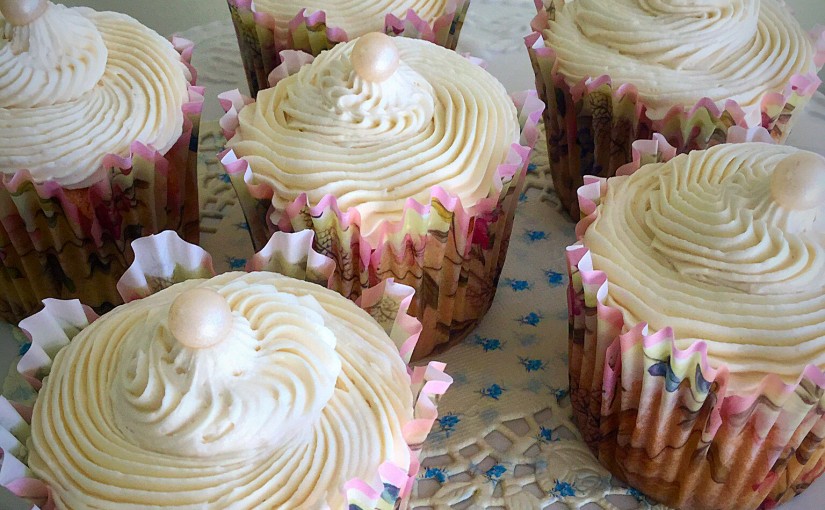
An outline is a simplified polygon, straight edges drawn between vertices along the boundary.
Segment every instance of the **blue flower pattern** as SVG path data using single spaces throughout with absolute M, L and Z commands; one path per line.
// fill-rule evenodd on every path
M 561 439 L 555 435 L 552 429 L 542 426 L 541 425 L 537 440 L 542 443 L 546 443 L 555 442 Z
M 550 287 L 558 287 L 564 284 L 564 280 L 565 274 L 551 270 L 546 270 L 545 275 L 547 282 Z
M 562 499 L 566 497 L 573 497 L 576 495 L 576 491 L 575 487 L 571 484 L 567 482 L 556 479 L 554 482 L 554 488 L 549 492 L 556 497 Z
M 474 337 L 474 343 L 482 347 L 485 353 L 486 352 L 498 350 L 502 350 L 503 346 L 502 342 L 496 338 L 488 338 L 476 335 Z
M 534 359 L 519 357 L 519 363 L 524 367 L 527 372 L 532 372 L 540 370 L 544 370 L 546 366 L 542 360 L 538 359 Z
M 548 236 L 546 232 L 542 230 L 535 230 L 527 229 L 524 233 L 524 238 L 528 243 L 532 243 L 548 239 Z
M 461 421 L 459 416 L 455 414 L 451 413 L 447 413 L 436 420 L 441 431 L 444 432 L 447 437 L 456 430 L 454 429 L 459 423 Z
M 529 290 L 532 288 L 532 284 L 528 281 L 519 279 L 506 278 L 502 281 L 514 291 L 518 292 L 520 291 Z
M 543 314 L 536 312 L 531 312 L 517 319 L 520 324 L 532 326 L 536 326 L 540 323 L 543 318 Z
M 507 471 L 506 467 L 500 464 L 497 464 L 485 471 L 484 476 L 489 480 L 493 482 L 497 482 Z
M 547 386 L 550 392 L 555 398 L 559 405 L 563 399 L 569 395 L 569 388 L 556 388 L 551 386 Z
M 634 488 L 631 487 L 627 489 L 627 495 L 629 495 L 633 497 L 637 502 L 641 502 L 645 500 L 646 499 L 643 493 L 642 493 L 638 490 Z
M 231 270 L 242 270 L 245 266 L 247 262 L 247 258 L 240 258 L 229 256 L 226 260 Z
M 494 383 L 487 387 L 481 389 L 480 392 L 482 396 L 490 398 L 494 400 L 498 400 L 506 390 L 506 388 L 504 388 L 499 385 Z
M 422 477 L 426 479 L 434 479 L 441 483 L 445 483 L 449 475 L 444 469 L 437 467 L 429 467 L 431 468 L 426 468 Z

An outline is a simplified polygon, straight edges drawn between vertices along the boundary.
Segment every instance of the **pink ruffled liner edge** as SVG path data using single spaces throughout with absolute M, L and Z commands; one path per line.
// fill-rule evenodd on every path
M 459 198 L 439 186 L 431 187 L 430 203 L 423 204 L 411 198 L 407 200 L 400 221 L 383 221 L 367 235 L 362 234 L 362 263 L 370 259 L 380 260 L 383 245 L 386 240 L 403 229 L 407 214 L 414 213 L 422 217 L 428 215 L 433 201 L 437 200 L 450 212 L 455 214 L 457 224 L 463 234 L 467 231 L 471 218 L 490 214 L 495 208 L 505 183 L 511 180 L 528 166 L 532 150 L 539 137 L 538 126 L 544 107 L 535 90 L 528 90 L 510 95 L 520 114 L 521 131 L 519 143 L 512 144 L 505 161 L 497 167 L 493 183 L 493 191 L 489 196 L 469 206 L 462 204 Z M 310 204 L 306 194 L 302 193 L 287 205 L 278 220 L 277 227 L 285 232 L 291 230 L 290 218 L 308 206 L 311 215 L 318 216 L 327 209 L 334 211 L 343 229 L 351 225 L 361 225 L 360 213 L 354 208 L 341 212 L 334 195 L 326 195 L 314 205 Z M 243 159 L 237 157 L 233 150 L 227 149 L 219 154 L 220 161 L 230 175 L 242 174 L 251 196 L 259 200 L 270 200 L 275 192 L 272 188 L 264 184 L 256 184 L 251 166 Z M 238 118 L 240 111 L 255 100 L 242 94 L 237 89 L 217 95 L 226 114 L 218 121 L 227 140 L 232 138 L 239 125 Z M 297 72 L 301 65 L 311 63 L 314 57 L 294 54 L 302 52 L 287 50 L 281 53 L 284 62 L 269 75 L 278 81 L 290 73 Z
M 46 199 L 56 198 L 67 215 L 75 224 L 79 224 L 80 213 L 74 202 L 66 196 L 66 189 L 93 188 L 98 196 L 108 196 L 110 192 L 107 188 L 109 170 L 113 168 L 120 169 L 123 174 L 130 174 L 134 157 L 153 162 L 157 172 L 164 176 L 168 173 L 169 163 L 159 151 L 138 141 L 130 143 L 129 155 L 108 154 L 104 156 L 100 168 L 81 182 L 65 187 L 52 180 L 37 183 L 26 168 L 10 174 L 2 174 L 2 186 L 11 194 L 17 193 L 22 186 L 31 183 L 40 197 Z M 197 73 L 191 63 L 194 46 L 193 42 L 180 37 L 173 36 L 171 42 L 191 76 L 187 86 L 188 99 L 181 107 L 183 115 L 183 131 L 173 146 L 183 145 L 188 147 L 195 127 L 190 117 L 201 115 L 204 104 L 204 87 L 196 85 Z M 97 244 L 102 243 L 102 227 L 94 216 L 89 233 Z
M 402 19 L 390 13 L 385 14 L 385 32 L 397 35 L 412 31 L 428 42 L 436 42 L 437 34 L 450 27 L 457 13 L 469 0 L 448 0 L 445 12 L 430 23 L 420 17 L 414 9 L 408 9 Z M 347 42 L 350 38 L 343 28 L 326 25 L 326 11 L 320 10 L 307 14 L 308 9 L 304 8 L 288 23 L 288 29 L 291 34 L 303 25 L 310 27 L 322 24 L 326 26 L 326 35 L 331 42 Z M 279 31 L 276 21 L 271 14 L 256 10 L 252 0 L 229 0 L 230 4 L 240 9 L 252 12 L 255 23 L 274 33 Z
M 748 410 L 763 396 L 780 408 L 807 380 L 821 390 L 825 389 L 825 372 L 814 364 L 806 365 L 794 383 L 785 383 L 778 374 L 767 374 L 750 391 L 735 394 L 728 391 L 729 367 L 724 363 L 715 368 L 710 365 L 707 354 L 707 344 L 700 340 L 683 350 L 678 348 L 672 328 L 666 327 L 650 335 L 647 323 L 641 322 L 622 333 L 626 326 L 620 309 L 604 304 L 609 290 L 607 274 L 593 267 L 590 251 L 583 243 L 584 232 L 599 216 L 598 205 L 609 189 L 610 179 L 585 175 L 583 185 L 577 192 L 582 218 L 576 226 L 577 243 L 566 248 L 567 265 L 580 273 L 585 294 L 596 296 L 596 314 L 599 325 L 607 326 L 607 332 L 598 333 L 612 339 L 604 355 L 601 389 L 602 414 L 607 403 L 613 401 L 617 390 L 622 384 L 621 362 L 622 354 L 641 346 L 644 350 L 664 344 L 673 361 L 668 362 L 669 369 L 681 380 L 690 379 L 696 367 L 708 387 L 715 383 L 719 386 L 716 392 L 717 402 L 711 409 L 704 433 L 714 437 L 725 421 Z M 670 145 L 662 135 L 655 133 L 652 140 L 639 140 L 633 143 L 633 162 L 626 164 L 617 171 L 617 175 L 630 175 L 649 161 L 666 162 L 676 156 L 676 149 Z M 734 127 L 728 134 L 728 143 L 758 141 L 774 143 L 764 128 L 748 128 Z M 571 317 L 581 313 L 580 304 L 571 284 L 568 288 L 568 301 Z M 687 389 L 697 401 L 704 401 L 703 392 L 693 383 Z M 780 424 L 794 421 L 786 412 L 776 420 Z M 775 482 L 776 474 L 770 470 L 762 484 Z M 773 452 L 772 466 L 782 452 L 781 448 Z M 769 505 L 775 503 L 768 499 L 764 502 Z
M 762 113 L 775 106 L 781 107 L 788 103 L 792 96 L 807 97 L 813 96 L 822 82 L 815 71 L 805 74 L 794 74 L 783 91 L 767 93 L 761 98 L 759 112 L 753 106 L 749 112 L 733 100 L 727 100 L 722 108 L 710 98 L 702 98 L 693 105 L 673 105 L 661 120 L 652 120 L 654 131 L 659 130 L 675 118 L 691 118 L 699 109 L 706 109 L 713 117 L 720 118 L 725 111 L 730 115 L 737 125 L 746 128 L 763 126 Z M 535 52 L 537 56 L 554 59 L 554 63 L 551 72 L 554 83 L 569 88 L 575 101 L 604 85 L 611 86 L 615 100 L 619 101 L 626 96 L 633 97 L 637 106 L 636 116 L 640 118 L 643 111 L 647 109 L 643 101 L 638 99 L 638 89 L 631 83 L 621 84 L 614 89 L 612 79 L 609 75 L 585 78 L 571 85 L 559 71 L 554 49 L 545 45 L 542 33 L 548 26 L 548 15 L 542 0 L 534 0 L 537 12 L 530 25 L 533 32 L 524 38 L 526 47 Z M 815 52 L 813 62 L 819 70 L 825 63 L 825 26 L 817 25 L 809 32 Z
M 410 466 L 405 468 L 388 461 L 379 466 L 377 478 L 384 484 L 388 483 L 399 489 L 399 500 L 409 495 L 420 466 L 417 454 L 437 418 L 437 398 L 444 394 L 452 383 L 452 378 L 445 373 L 446 364 L 432 360 L 425 366 L 410 367 L 409 360 L 422 329 L 420 322 L 406 313 L 414 293 L 412 288 L 389 279 L 366 290 L 356 304 L 365 310 L 377 304 L 387 295 L 393 295 L 400 304 L 389 335 L 399 348 L 399 354 L 405 362 L 415 400 L 413 419 L 402 427 L 402 434 L 410 450 Z M 30 341 L 30 346 L 19 362 L 17 369 L 36 391 L 41 388 L 44 374 L 59 350 L 70 342 L 72 337 L 99 317 L 92 309 L 75 300 L 45 299 L 43 310 L 22 321 L 19 325 Z M 145 289 L 151 279 L 180 267 L 204 277 L 215 276 L 211 256 L 202 248 L 182 240 L 173 230 L 134 240 L 135 261 L 117 285 L 125 302 L 147 296 Z M 248 262 L 247 271 L 265 270 L 276 255 L 283 255 L 288 259 L 303 258 L 307 266 L 316 268 L 331 281 L 335 267 L 334 262 L 312 249 L 314 233 L 310 231 L 295 233 L 279 232 L 273 235 L 266 247 Z M 33 477 L 25 464 L 4 448 L 0 448 L 0 483 L 17 496 L 38 502 L 44 510 L 54 509 L 50 488 Z M 342 487 L 349 497 L 358 502 L 370 501 L 377 504 L 384 490 L 383 484 L 380 489 L 363 480 L 352 479 Z M 0 396 L 0 422 L 5 430 L 11 423 L 31 422 L 31 408 L 10 402 Z M 163 253 L 167 259 L 161 263 L 151 257 L 156 253 Z M 70 337 L 66 330 L 75 332 Z

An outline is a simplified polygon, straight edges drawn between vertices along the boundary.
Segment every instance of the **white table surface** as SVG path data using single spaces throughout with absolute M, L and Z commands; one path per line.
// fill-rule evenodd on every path
M 507 29 L 500 32 L 501 41 L 492 41 L 487 37 L 473 37 L 473 31 L 485 31 L 484 21 L 473 20 L 474 16 L 488 15 L 495 6 L 494 2 L 487 2 L 487 9 L 481 8 L 482 0 L 471 6 L 458 49 L 482 56 L 488 61 L 488 70 L 500 79 L 510 92 L 533 87 L 533 78 L 526 52 L 522 48 L 521 38 L 529 32 L 529 19 L 517 20 L 522 26 L 500 26 Z M 162 34 L 168 35 L 229 17 L 225 0 L 83 0 L 79 1 L 64 1 L 68 5 L 86 5 L 99 10 L 114 10 L 130 14 Z M 810 28 L 818 24 L 825 24 L 825 0 L 787 0 L 803 27 Z M 811 510 L 825 507 L 825 476 L 802 495 L 789 504 L 782 506 L 780 510 Z M 10 336 L 8 325 L 0 323 L 0 376 L 5 376 L 10 362 L 16 355 L 16 347 Z M 0 488 L 0 510 L 11 510 L 29 508 L 26 504 L 8 495 L 4 489 Z M 213 95 L 219 91 L 207 91 L 208 100 L 205 119 L 215 120 L 219 110 Z M 825 154 L 825 141 L 818 142 L 813 148 L 808 140 L 825 140 L 821 134 L 806 133 L 807 146 Z M 808 119 L 810 125 L 819 133 L 825 133 L 825 119 Z M 522 12 L 533 4 L 533 0 L 500 0 L 504 3 L 518 4 Z M 238 83 L 243 83 L 242 72 L 239 63 L 238 72 Z M 493 51 L 483 45 L 488 43 L 497 47 Z M 819 75 L 825 78 L 825 71 Z

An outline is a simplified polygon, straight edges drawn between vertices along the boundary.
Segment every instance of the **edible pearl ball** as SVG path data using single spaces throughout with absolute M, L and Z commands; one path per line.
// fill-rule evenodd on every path
M 377 32 L 372 32 L 360 37 L 354 44 L 350 57 L 353 68 L 359 77 L 370 82 L 382 82 L 392 76 L 399 66 L 400 62 L 398 49 L 390 36 Z
M 825 200 L 825 158 L 811 152 L 798 152 L 786 157 L 775 167 L 771 182 L 771 192 L 774 200 L 784 208 L 792 210 L 801 210 L 810 209 L 822 205 Z
M 168 327 L 175 339 L 184 346 L 195 349 L 207 348 L 215 345 L 225 339 L 231 329 L 233 321 L 232 312 L 225 298 L 214 290 L 205 288 L 194 288 L 181 293 L 173 302 L 170 308 L 168 318 Z
M 0 0 L 0 11 L 5 19 L 13 25 L 20 26 L 29 24 L 38 18 L 46 9 L 48 5 L 47 0 Z

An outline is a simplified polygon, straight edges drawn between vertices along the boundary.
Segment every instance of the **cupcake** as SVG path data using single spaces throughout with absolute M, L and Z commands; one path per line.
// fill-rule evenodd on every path
M 329 274 L 332 263 L 317 267 L 309 250 L 311 236 L 273 238 L 272 254 L 258 257 L 250 273 L 236 272 L 173 283 L 183 274 L 208 275 L 209 258 L 199 249 L 166 232 L 135 247 L 139 262 L 120 283 L 126 299 L 162 285 L 168 287 L 120 306 L 99 318 L 75 301 L 48 300 L 43 311 L 20 324 L 31 334 L 32 346 L 21 362 L 22 370 L 39 388 L 28 427 L 10 427 L 27 450 L 24 462 L 7 454 L 2 463 L 14 462 L 20 475 L 4 482 L 14 493 L 27 498 L 47 494 L 56 508 L 137 508 L 269 509 L 284 508 L 397 508 L 407 498 L 418 467 L 416 453 L 435 419 L 434 399 L 451 383 L 438 362 L 411 371 L 402 357 L 421 326 L 404 312 L 411 289 L 389 282 L 366 296 L 360 306 L 319 285 L 266 270 L 287 260 L 299 260 L 290 268 L 304 274 Z M 20 423 L 19 414 L 0 404 L 0 424 Z
M 597 0 L 545 0 L 537 3 L 539 12 L 531 25 L 536 32 L 525 38 L 541 96 L 548 106 L 544 116 L 553 184 L 561 202 L 574 218 L 578 216 L 576 193 L 585 175 L 613 176 L 617 168 L 631 161 L 631 142 L 640 139 L 650 139 L 653 133 L 662 133 L 679 152 L 705 148 L 723 142 L 731 125 L 748 128 L 761 126 L 769 130 L 776 141 L 784 141 L 798 116 L 793 114 L 803 107 L 821 84 L 815 73 L 825 62 L 825 35 L 805 33 L 780 0 L 736 0 L 691 2 L 624 0 L 605 2 Z
M 113 287 L 132 259 L 129 242 L 143 235 L 173 228 L 190 240 L 198 240 L 198 209 L 196 171 L 197 132 L 203 91 L 194 85 L 194 72 L 188 65 L 192 49 L 189 42 L 175 38 L 171 43 L 126 15 L 83 8 L 69 8 L 41 0 L 25 2 L 0 1 L 4 42 L 0 48 L 0 172 L 2 179 L 0 195 L 0 320 L 15 321 L 39 308 L 42 298 L 80 298 L 101 313 L 120 301 Z
M 813 153 L 766 143 L 722 144 L 675 157 L 668 161 L 620 168 L 621 176 L 605 180 L 589 177 L 579 193 L 584 218 L 579 226 L 580 243 L 568 249 L 570 276 L 570 385 L 575 421 L 595 455 L 616 476 L 659 501 L 683 509 L 769 509 L 801 492 L 825 470 L 825 282 L 825 158 Z M 660 138 L 659 157 L 666 143 Z
M 450 49 L 455 49 L 470 0 L 381 0 L 366 2 L 347 0 L 326 1 L 314 0 L 227 0 L 235 28 L 251 94 L 254 98 L 260 89 L 268 88 L 268 76 L 281 62 L 280 52 L 284 50 L 299 50 L 315 56 L 339 43 L 376 31 L 429 41 Z
M 542 105 L 533 91 L 511 98 L 491 75 L 464 57 L 428 42 L 374 33 L 324 52 L 306 66 L 299 62 L 313 58 L 285 52 L 285 64 L 274 73 L 283 77 L 274 87 L 260 92 L 256 103 L 235 94 L 221 96 L 229 112 L 222 120 L 230 151 L 221 158 L 242 200 L 256 247 L 274 230 L 291 231 L 310 229 L 316 233 L 316 249 L 337 261 L 340 279 L 335 289 L 355 300 L 365 288 L 391 277 L 417 290 L 410 310 L 425 326 L 415 357 L 419 358 L 438 346 L 464 338 L 490 307 L 507 248 L 509 236 Z

